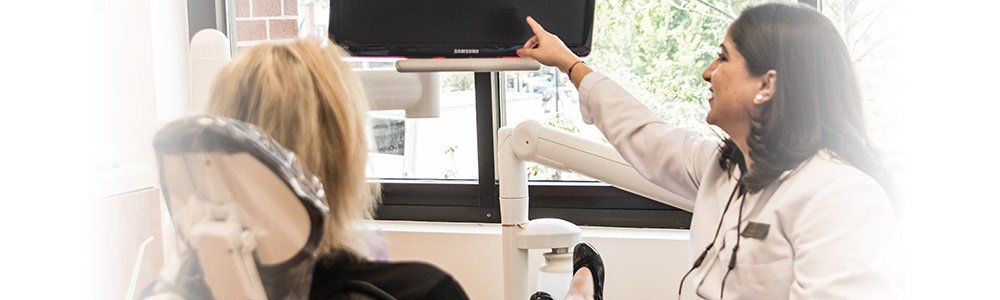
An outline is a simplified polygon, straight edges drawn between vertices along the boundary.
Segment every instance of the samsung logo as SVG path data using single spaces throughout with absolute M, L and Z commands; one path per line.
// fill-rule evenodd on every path
M 454 54 L 477 54 L 479 53 L 479 49 L 454 49 Z

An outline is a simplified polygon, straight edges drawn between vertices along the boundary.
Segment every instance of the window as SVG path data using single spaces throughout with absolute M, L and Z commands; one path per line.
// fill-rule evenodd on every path
M 870 137 L 883 153 L 888 168 L 893 171 L 900 171 L 900 150 L 899 134 L 891 134 L 901 132 L 896 126 L 898 115 L 891 107 L 903 107 L 895 102 L 900 101 L 902 88 L 896 79 L 901 77 L 898 55 L 899 51 L 898 38 L 900 29 L 889 25 L 900 23 L 892 21 L 900 15 L 899 2 L 892 0 L 826 0 L 821 3 L 821 12 L 831 19 L 840 32 L 851 55 L 864 99 L 864 109 Z
M 708 86 L 700 77 L 701 72 L 714 58 L 727 26 L 744 7 L 772 1 L 691 1 L 680 3 L 673 1 L 598 1 L 596 10 L 593 53 L 585 61 L 596 69 L 610 76 L 672 125 L 695 130 L 708 137 L 715 134 L 704 121 L 707 110 Z M 582 123 L 578 108 L 578 96 L 571 82 L 555 68 L 544 68 L 540 71 L 508 73 L 505 85 L 507 99 L 508 125 L 527 119 L 533 119 L 548 125 L 595 140 L 605 140 L 595 127 Z M 568 174 L 542 166 L 531 165 L 531 180 L 589 180 L 574 174 Z
M 404 111 L 369 111 L 369 127 L 372 139 L 369 143 L 369 177 L 386 179 L 463 180 L 476 180 L 478 172 L 476 134 L 475 93 L 472 73 L 440 73 L 440 115 L 436 118 L 404 118 Z M 394 60 L 363 58 L 350 58 L 351 69 L 394 69 Z
M 565 75 L 551 67 L 534 72 L 441 73 L 441 117 L 434 119 L 405 119 L 402 112 L 386 111 L 370 112 L 369 123 L 372 137 L 370 176 L 383 184 L 383 204 L 377 214 L 382 219 L 483 222 L 499 222 L 499 210 L 494 161 L 495 133 L 497 128 L 530 119 L 596 140 L 604 140 L 595 127 L 583 124 L 580 118 L 577 92 Z M 770 1 L 766 0 L 644 1 L 610 0 L 596 2 L 593 51 L 586 63 L 612 77 L 673 125 L 695 129 L 708 137 L 715 132 L 705 124 L 707 85 L 700 77 L 701 70 L 712 61 L 727 27 L 743 8 Z M 602 184 L 586 177 L 537 165 L 529 165 L 531 218 L 556 217 L 583 225 L 685 228 L 690 224 L 690 213 Z M 235 23 L 239 46 L 251 46 L 258 39 L 291 38 L 282 21 L 294 19 L 295 8 L 285 7 L 286 0 L 253 1 L 252 5 L 270 1 L 278 3 L 265 8 L 245 7 L 252 1 L 236 1 Z M 823 7 L 823 12 L 841 24 L 853 24 L 845 35 L 858 38 L 857 45 L 879 45 L 870 37 L 880 32 L 880 28 L 860 29 L 876 18 L 859 12 L 860 4 L 848 0 L 822 1 L 801 1 Z M 864 80 L 867 71 L 875 77 L 884 54 L 876 49 L 860 58 L 858 68 Z M 392 60 L 351 60 L 354 68 L 391 68 Z M 881 95 L 879 87 L 866 87 L 865 93 Z M 883 103 L 873 99 L 873 107 Z

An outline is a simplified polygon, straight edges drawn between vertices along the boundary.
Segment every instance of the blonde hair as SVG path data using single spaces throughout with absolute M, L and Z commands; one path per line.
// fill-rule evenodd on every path
M 367 100 L 360 83 L 342 59 L 348 55 L 331 41 L 325 48 L 313 40 L 297 40 L 289 43 L 258 45 L 246 50 L 223 69 L 216 79 L 208 107 L 209 113 L 244 121 L 256 125 L 298 156 L 304 165 L 322 180 L 330 210 L 319 251 L 321 256 L 349 254 L 357 258 L 369 258 L 372 238 L 363 227 L 362 221 L 372 218 L 374 209 L 378 202 L 378 186 L 366 184 L 365 170 L 368 149 L 364 125 L 364 114 L 367 110 Z

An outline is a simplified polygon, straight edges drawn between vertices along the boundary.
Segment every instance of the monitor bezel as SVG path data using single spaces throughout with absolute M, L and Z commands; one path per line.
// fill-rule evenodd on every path
M 338 40 L 336 33 L 336 22 L 331 21 L 328 31 L 329 38 L 340 46 L 353 56 L 366 57 L 392 57 L 415 58 L 482 58 L 517 57 L 516 51 L 524 44 L 496 46 L 496 44 L 406 44 L 386 45 L 374 43 L 358 43 L 350 41 Z M 580 45 L 566 45 L 576 56 L 585 57 L 589 55 L 592 49 L 595 0 L 585 0 L 585 33 L 584 42 Z M 330 20 L 338 20 L 337 15 L 339 11 L 337 7 L 339 2 L 349 0 L 331 0 L 330 5 Z

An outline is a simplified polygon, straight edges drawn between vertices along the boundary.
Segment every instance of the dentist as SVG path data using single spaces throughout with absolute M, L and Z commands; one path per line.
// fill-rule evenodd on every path
M 565 47 L 564 43 L 529 17 L 527 21 L 535 35 L 517 53 L 566 72 L 579 91 L 581 112 L 586 123 L 596 125 L 626 160 L 651 181 L 693 201 L 690 254 L 691 267 L 680 283 L 678 297 L 713 299 L 889 299 L 901 297 L 897 278 L 900 258 L 895 210 L 888 194 L 890 178 L 866 132 L 862 109 L 862 97 L 845 44 L 830 21 L 812 8 L 803 5 L 767 4 L 746 9 L 730 26 L 720 46 L 720 54 L 700 75 L 712 86 L 707 123 L 720 127 L 729 136 L 722 141 L 702 138 L 684 129 L 671 127 L 611 79 L 589 67 Z

